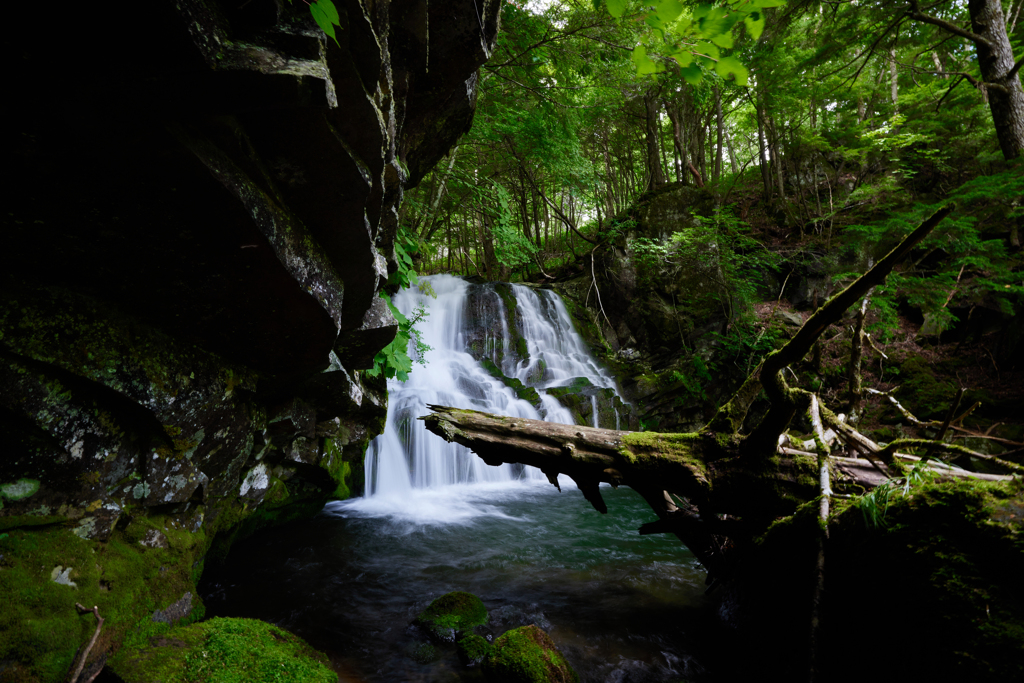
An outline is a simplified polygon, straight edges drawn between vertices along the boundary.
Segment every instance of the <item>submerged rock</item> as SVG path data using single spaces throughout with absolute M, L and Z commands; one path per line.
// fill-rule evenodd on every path
M 482 666 L 488 681 L 492 683 L 577 683 L 580 678 L 558 650 L 548 635 L 534 624 L 509 631 L 496 639 Z

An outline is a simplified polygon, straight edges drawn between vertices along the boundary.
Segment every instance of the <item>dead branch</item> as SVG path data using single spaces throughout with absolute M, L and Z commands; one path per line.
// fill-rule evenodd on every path
M 91 639 L 87 645 L 79 660 L 72 676 L 68 679 L 70 683 L 77 683 L 90 653 L 96 642 L 103 626 L 104 620 L 99 614 L 97 605 L 89 609 L 79 603 L 75 603 L 75 607 L 82 613 L 92 612 L 95 616 L 97 620 L 97 624 L 96 629 Z M 87 680 L 82 683 L 89 683 L 97 677 L 99 669 Z
M 843 290 L 831 298 L 807 320 L 790 341 L 780 349 L 769 354 L 764 360 L 760 378 L 772 406 L 750 439 L 751 448 L 770 454 L 778 436 L 791 421 L 802 403 L 807 400 L 806 393 L 790 389 L 781 374 L 784 368 L 801 360 L 810 350 L 813 344 L 829 326 L 840 320 L 845 311 L 875 287 L 882 283 L 895 266 L 907 256 L 956 206 L 951 204 L 934 213 L 873 267 Z

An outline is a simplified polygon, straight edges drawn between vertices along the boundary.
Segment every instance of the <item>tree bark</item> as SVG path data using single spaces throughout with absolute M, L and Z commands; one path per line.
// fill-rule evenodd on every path
M 1015 63 L 1000 0 L 970 0 L 968 4 L 973 31 L 987 41 L 975 43 L 982 76 L 987 83 L 998 84 L 1001 88 L 989 87 L 989 104 L 1001 150 L 1007 160 L 1016 159 L 1024 153 L 1024 94 L 1019 73 L 1020 65 Z
M 911 1 L 908 16 L 916 20 L 937 26 L 949 32 L 974 42 L 983 83 L 978 83 L 969 78 L 973 84 L 987 92 L 988 101 L 999 144 L 1006 160 L 1018 159 L 1024 152 L 1024 91 L 1021 84 L 1020 71 L 1024 58 L 1015 63 L 1001 2 L 997 0 L 969 0 L 968 9 L 971 20 L 972 31 L 967 31 L 952 23 L 920 11 L 919 2 Z

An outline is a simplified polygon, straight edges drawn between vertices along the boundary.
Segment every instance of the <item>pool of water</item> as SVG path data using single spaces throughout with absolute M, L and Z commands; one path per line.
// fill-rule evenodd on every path
M 537 481 L 449 486 L 415 491 L 401 499 L 369 498 L 329 504 L 317 518 L 264 532 L 235 546 L 225 565 L 207 570 L 200 588 L 209 616 L 239 616 L 265 619 L 293 631 L 330 656 L 343 681 L 479 681 L 479 671 L 461 666 L 453 648 L 438 647 L 434 655 L 422 645 L 428 640 L 411 622 L 434 598 L 456 589 L 477 594 L 489 609 L 490 623 L 481 633 L 495 636 L 512 627 L 534 623 L 547 631 L 584 681 L 635 683 L 710 679 L 699 653 L 713 619 L 704 592 L 705 573 L 694 558 L 674 537 L 638 535 L 636 529 L 656 516 L 630 488 L 602 488 L 610 512 L 604 516 L 593 510 L 570 480 L 563 480 L 562 491 Z

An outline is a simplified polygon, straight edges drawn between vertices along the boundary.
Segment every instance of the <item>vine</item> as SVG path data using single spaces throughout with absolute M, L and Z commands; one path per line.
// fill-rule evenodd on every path
M 364 373 L 371 377 L 383 376 L 387 379 L 396 378 L 400 381 L 406 381 L 415 363 L 426 365 L 425 354 L 432 348 L 422 341 L 421 331 L 415 326 L 428 315 L 427 311 L 420 305 L 410 317 L 405 316 L 393 303 L 390 296 L 385 290 L 378 295 L 386 302 L 399 327 L 394 340 L 375 355 L 373 367 Z M 414 266 L 413 256 L 418 252 L 419 246 L 415 238 L 401 232 L 395 242 L 396 260 L 398 264 L 397 270 L 389 278 L 387 286 L 397 288 L 416 286 L 423 292 L 431 296 L 436 296 L 428 282 L 420 282 Z M 409 354 L 410 341 L 413 346 L 413 356 Z

